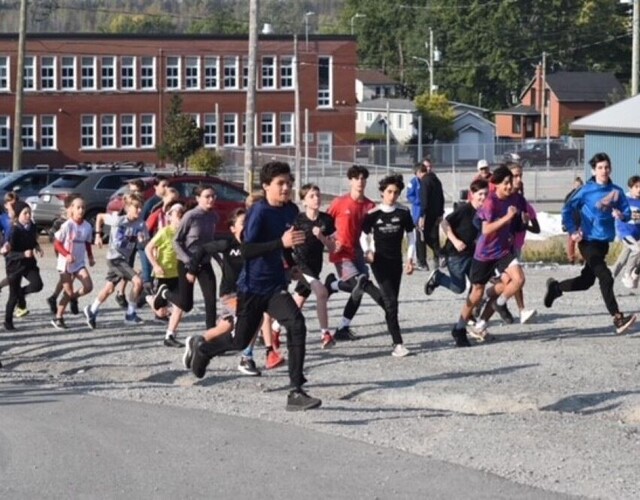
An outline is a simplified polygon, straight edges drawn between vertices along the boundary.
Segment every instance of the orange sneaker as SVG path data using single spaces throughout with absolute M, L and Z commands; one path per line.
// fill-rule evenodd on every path
M 267 353 L 265 367 L 267 370 L 272 369 L 284 364 L 285 360 L 281 354 L 275 350 L 272 350 Z
M 336 343 L 332 336 L 330 332 L 325 332 L 322 336 L 321 344 L 322 348 L 323 349 L 327 349 L 333 347 Z

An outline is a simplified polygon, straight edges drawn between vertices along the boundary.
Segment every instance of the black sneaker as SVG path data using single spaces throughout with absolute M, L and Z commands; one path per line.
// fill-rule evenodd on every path
M 164 338 L 163 344 L 168 347 L 172 347 L 179 348 L 185 347 L 185 344 L 184 344 L 175 337 L 175 335 L 169 335 Z
M 203 378 L 206 373 L 206 369 L 210 361 L 208 357 L 203 354 L 199 348 L 204 341 L 203 336 L 195 336 L 192 348 L 191 367 L 192 373 L 199 379 Z
M 562 296 L 562 292 L 559 287 L 559 282 L 553 278 L 549 278 L 546 283 L 547 289 L 546 293 L 544 297 L 544 304 L 546 308 L 551 308 L 554 300 L 561 296 Z
M 83 310 L 88 326 L 92 329 L 96 329 L 96 314 L 95 314 L 91 312 L 91 308 L 88 304 Z
M 117 303 L 121 308 L 126 309 L 127 309 L 128 305 L 126 298 L 122 293 L 116 292 L 115 299 Z
M 64 330 L 68 328 L 65 323 L 63 318 L 55 318 L 51 320 L 51 322 L 52 326 L 58 330 Z
M 57 312 L 57 304 L 56 297 L 52 296 L 46 298 L 46 300 L 52 314 L 56 314 Z
M 75 315 L 78 315 L 79 313 L 79 307 L 77 299 L 74 299 L 69 302 L 70 312 Z
M 439 271 L 438 269 L 434 269 L 429 275 L 426 282 L 424 287 L 424 291 L 426 295 L 431 295 L 438 286 L 437 282 L 437 278 Z
M 188 371 L 191 367 L 191 361 L 193 353 L 193 346 L 196 339 L 192 336 L 187 336 L 185 343 L 185 349 L 182 360 L 184 366 Z
M 250 376 L 260 376 L 261 374 L 260 370 L 256 366 L 255 361 L 251 358 L 249 358 L 242 356 L 237 368 L 241 373 Z
M 334 340 L 345 341 L 353 341 L 359 339 L 349 327 L 341 327 L 343 328 L 338 328 L 333 336 Z
M 351 293 L 351 297 L 356 301 L 360 301 L 364 293 L 364 288 L 368 280 L 368 276 L 364 274 L 360 274 L 355 278 L 356 282 L 355 285 Z
M 336 290 L 333 290 L 331 286 L 334 282 L 338 281 L 335 275 L 336 274 L 331 273 L 326 276 L 324 283 L 324 285 L 328 293 L 328 296 L 330 296 L 334 293 L 336 293 Z
M 494 306 L 495 311 L 498 313 L 504 324 L 514 324 L 514 318 L 508 308 L 506 304 L 500 305 L 496 303 Z
M 159 287 L 156 293 L 153 298 L 152 307 L 156 310 L 161 308 L 167 306 L 168 303 L 166 298 L 166 294 L 168 290 L 168 286 L 162 283 Z
M 468 339 L 466 329 L 464 328 L 458 329 L 454 327 L 451 333 L 452 337 L 454 338 L 456 347 L 468 347 L 471 345 Z
M 286 411 L 303 411 L 315 408 L 320 407 L 322 403 L 320 399 L 311 397 L 301 389 L 291 391 L 288 395 L 287 400 Z
M 613 321 L 616 329 L 616 334 L 619 335 L 623 334 L 635 323 L 636 319 L 636 315 L 634 314 L 627 316 L 621 313 L 615 316 Z

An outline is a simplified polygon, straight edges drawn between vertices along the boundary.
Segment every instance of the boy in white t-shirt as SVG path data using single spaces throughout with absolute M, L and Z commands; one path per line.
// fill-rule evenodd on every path
M 57 265 L 63 292 L 62 297 L 57 306 L 55 318 L 51 322 L 55 329 L 62 330 L 67 328 L 64 319 L 64 314 L 67 304 L 71 301 L 77 301 L 78 298 L 91 292 L 93 288 L 91 277 L 87 269 L 85 257 L 87 256 L 90 267 L 95 264 L 91 247 L 93 232 L 91 225 L 84 220 L 85 210 L 85 202 L 81 196 L 75 196 L 71 201 L 68 211 L 69 217 L 55 234 L 54 247 L 58 253 Z M 73 282 L 76 278 L 82 286 L 74 291 Z

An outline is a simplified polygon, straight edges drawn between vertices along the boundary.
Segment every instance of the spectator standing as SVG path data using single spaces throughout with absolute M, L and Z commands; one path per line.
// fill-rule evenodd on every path
M 421 182 L 426 173 L 426 168 L 423 163 L 417 163 L 414 169 L 414 176 L 411 180 L 407 189 L 407 199 L 411 205 L 411 213 L 415 228 L 415 236 L 417 270 L 428 270 L 426 258 L 426 244 L 422 233 L 418 226 L 420 216 L 421 208 L 420 194 Z
M 421 180 L 420 195 L 420 211 L 419 226 L 422 232 L 425 244 L 433 251 L 433 269 L 439 268 L 440 247 L 439 228 L 440 223 L 444 214 L 444 195 L 441 182 L 435 173 L 433 163 L 428 158 L 423 161 L 426 172 Z

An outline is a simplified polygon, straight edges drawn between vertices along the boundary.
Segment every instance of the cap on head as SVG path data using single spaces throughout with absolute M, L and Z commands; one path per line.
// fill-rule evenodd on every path
M 482 159 L 477 162 L 477 170 L 479 171 L 485 168 L 489 168 L 489 164 L 487 160 L 486 159 Z

